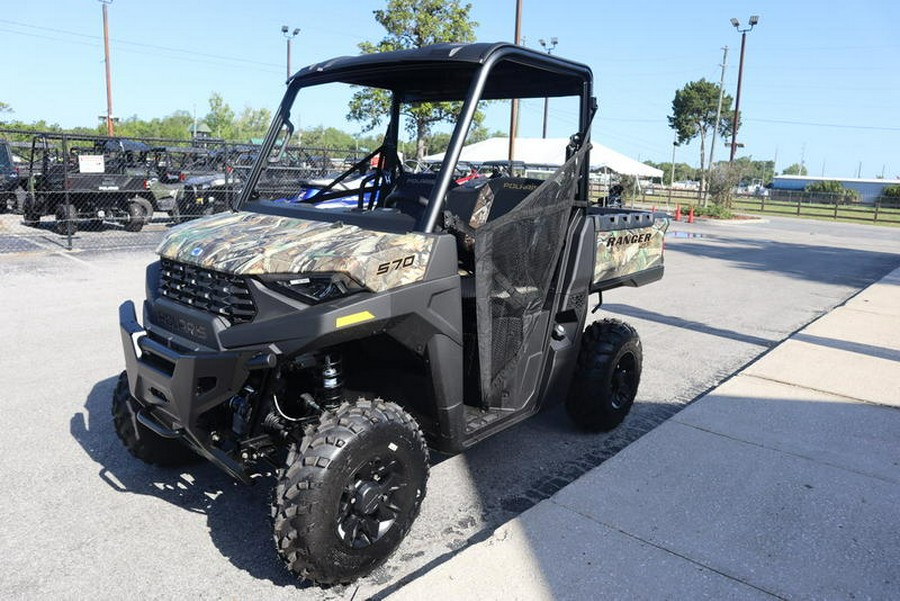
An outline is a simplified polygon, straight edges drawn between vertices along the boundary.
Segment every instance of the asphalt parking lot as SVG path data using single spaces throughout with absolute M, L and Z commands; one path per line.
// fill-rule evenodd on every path
M 601 313 L 626 319 L 638 328 L 644 344 L 644 375 L 635 408 L 622 427 L 607 435 L 585 435 L 574 430 L 560 409 L 552 409 L 454 458 L 436 458 L 421 514 L 408 538 L 385 566 L 355 585 L 324 590 L 297 584 L 279 564 L 272 543 L 268 514 L 271 480 L 263 478 L 253 487 L 238 486 L 207 464 L 186 472 L 153 468 L 136 462 L 120 446 L 109 417 L 109 397 L 122 364 L 115 310 L 122 300 L 143 298 L 143 266 L 153 260 L 153 232 L 142 233 L 129 248 L 92 241 L 89 233 L 81 234 L 77 251 L 60 250 L 53 233 L 41 233 L 31 248 L 0 244 L 0 336 L 4 350 L 0 366 L 7 433 L 0 439 L 2 498 L 7 517 L 0 545 L 6 568 L 0 576 L 0 596 L 7 598 L 205 598 L 340 599 L 382 597 L 429 570 L 610 457 L 792 333 L 900 265 L 900 234 L 898 229 L 773 218 L 765 223 L 673 225 L 666 249 L 666 278 L 649 287 L 608 292 Z

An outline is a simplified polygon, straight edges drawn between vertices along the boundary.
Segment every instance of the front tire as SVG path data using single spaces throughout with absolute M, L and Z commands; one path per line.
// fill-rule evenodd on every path
M 279 554 L 289 570 L 299 577 L 321 584 L 348 583 L 370 572 L 387 559 L 405 537 L 418 513 L 425 494 L 428 471 L 428 454 L 424 439 L 414 419 L 396 404 L 377 399 L 373 401 L 361 399 L 355 403 L 344 403 L 335 411 L 326 413 L 315 428 L 304 436 L 302 444 L 291 448 L 283 471 L 276 486 L 273 508 L 275 542 Z
M 606 319 L 590 325 L 583 334 L 575 371 L 565 406 L 570 417 L 581 428 L 594 432 L 611 430 L 622 422 L 632 407 L 639 385 L 642 366 L 642 347 L 637 331 L 627 323 L 614 319 Z
M 165 467 L 173 467 L 185 465 L 198 461 L 200 457 L 178 440 L 161 437 L 136 420 L 136 414 L 139 409 L 137 401 L 131 396 L 126 372 L 121 372 L 112 397 L 112 413 L 115 431 L 125 447 L 131 454 L 145 463 Z

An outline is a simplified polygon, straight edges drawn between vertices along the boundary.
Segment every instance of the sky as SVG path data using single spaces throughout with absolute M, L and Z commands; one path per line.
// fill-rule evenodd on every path
M 759 15 L 759 24 L 747 34 L 741 100 L 740 156 L 776 161 L 777 172 L 802 161 L 812 176 L 900 178 L 900 37 L 900 1 L 874 0 L 826 4 L 818 0 L 696 0 L 690 1 L 522 0 L 522 33 L 525 45 L 539 49 L 538 39 L 558 38 L 555 54 L 590 65 L 600 106 L 592 131 L 593 140 L 640 160 L 672 161 L 699 166 L 698 143 L 673 147 L 674 133 L 667 121 L 675 91 L 698 78 L 719 82 L 724 46 L 728 47 L 725 90 L 735 96 L 741 36 L 729 22 L 733 16 L 745 25 L 751 15 Z M 292 42 L 292 69 L 335 56 L 357 54 L 359 42 L 380 40 L 384 33 L 372 11 L 386 6 L 386 0 L 347 0 L 328 2 L 301 0 L 113 0 L 108 6 L 114 115 L 150 119 L 183 110 L 205 115 L 210 94 L 218 91 L 236 112 L 246 107 L 275 109 L 285 88 L 286 44 L 281 25 L 302 30 Z M 101 5 L 97 0 L 0 0 L 0 54 L 4 67 L 0 82 L 0 99 L 15 110 L 4 117 L 30 122 L 41 119 L 67 127 L 95 125 L 106 111 Z M 513 41 L 516 0 L 475 0 L 471 12 L 478 41 Z M 346 99 L 337 98 L 303 111 L 300 127 L 333 126 L 355 133 L 360 126 L 345 121 Z M 551 99 L 547 136 L 566 137 L 575 132 L 576 111 Z M 542 101 L 523 102 L 518 135 L 540 137 L 542 124 Z M 509 113 L 492 107 L 486 125 L 491 129 L 508 130 Z M 720 139 L 715 152 L 717 161 L 728 157 L 728 149 Z

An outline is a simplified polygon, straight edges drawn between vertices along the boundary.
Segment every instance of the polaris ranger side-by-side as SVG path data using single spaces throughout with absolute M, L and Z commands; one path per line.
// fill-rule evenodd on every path
M 132 454 L 149 463 L 174 466 L 201 456 L 244 483 L 256 472 L 276 471 L 273 511 L 275 548 L 292 573 L 322 584 L 348 582 L 371 571 L 396 549 L 417 516 L 426 488 L 429 448 L 453 454 L 530 416 L 549 404 L 562 401 L 578 426 L 593 431 L 611 430 L 623 420 L 634 401 L 641 373 L 642 347 L 634 328 L 611 318 L 585 326 L 592 295 L 620 286 L 639 286 L 662 278 L 665 218 L 645 212 L 595 207 L 588 202 L 590 127 L 596 108 L 591 70 L 584 65 L 506 43 L 439 46 L 334 59 L 303 68 L 293 77 L 244 186 L 236 210 L 191 221 L 170 230 L 157 250 L 161 259 L 149 266 L 141 324 L 130 300 L 119 308 L 126 368 L 113 394 L 112 411 L 117 434 Z M 383 144 L 304 203 L 283 202 L 284 182 L 273 186 L 265 173 L 291 141 L 292 119 L 322 87 L 341 84 L 385 89 L 393 99 Z M 456 184 L 454 171 L 479 102 L 489 99 L 567 97 L 579 113 L 564 165 L 545 180 L 485 176 Z M 440 170 L 433 173 L 407 173 L 396 154 L 403 110 L 422 102 L 461 102 L 461 110 Z M 355 208 L 321 210 L 316 203 L 348 194 L 339 183 L 366 170 Z

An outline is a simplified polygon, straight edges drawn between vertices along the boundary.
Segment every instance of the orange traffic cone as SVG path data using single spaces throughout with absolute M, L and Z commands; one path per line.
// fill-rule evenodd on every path
M 691 223 L 690 224 L 694 223 L 694 208 L 695 207 L 691 206 L 689 212 L 687 220 L 687 223 Z
M 674 221 L 680 221 L 681 219 L 681 209 L 680 204 L 677 204 L 676 207 L 674 217 Z

